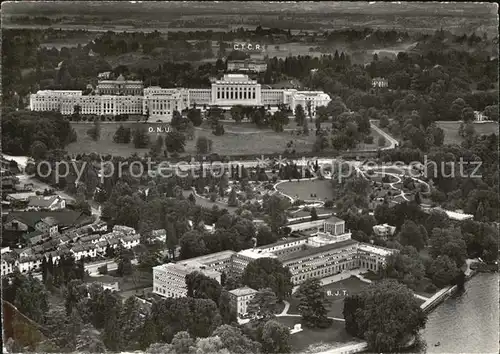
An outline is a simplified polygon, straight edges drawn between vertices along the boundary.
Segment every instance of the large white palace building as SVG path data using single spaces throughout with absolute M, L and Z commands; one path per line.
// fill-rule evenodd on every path
M 244 250 L 239 252 L 229 251 L 224 251 L 178 262 L 160 265 L 153 268 L 153 292 L 159 295 L 167 297 L 184 297 L 187 291 L 185 277 L 188 272 L 199 271 L 220 281 L 222 273 L 240 275 L 251 261 L 260 258 L 275 258 L 281 261 L 284 266 L 288 267 L 292 275 L 291 279 L 293 284 L 297 285 L 312 277 L 323 278 L 352 269 L 360 268 L 377 272 L 386 262 L 387 257 L 397 250 L 365 244 L 351 239 L 351 233 L 345 229 L 345 221 L 333 216 L 323 221 L 322 229 L 304 236 L 290 239 L 267 245 Z
M 194 106 L 201 107 L 217 106 L 226 110 L 236 105 L 274 107 L 283 104 L 294 110 L 299 104 L 306 108 L 307 102 L 311 102 L 311 115 L 315 115 L 317 107 L 326 106 L 331 100 L 329 95 L 321 91 L 300 91 L 293 89 L 270 89 L 264 88 L 256 81 L 243 74 L 225 74 L 223 78 L 213 82 L 211 88 L 203 89 L 169 88 L 163 88 L 155 86 L 144 88 L 142 81 L 126 81 L 122 75 L 115 80 L 100 80 L 94 95 L 83 95 L 82 91 L 44 90 L 30 95 L 30 110 L 35 111 L 47 111 L 56 110 L 65 115 L 73 115 L 75 106 L 80 106 L 80 114 L 86 114 L 112 116 L 123 114 L 142 115 L 149 113 L 151 121 L 170 122 L 174 111 L 180 111 Z

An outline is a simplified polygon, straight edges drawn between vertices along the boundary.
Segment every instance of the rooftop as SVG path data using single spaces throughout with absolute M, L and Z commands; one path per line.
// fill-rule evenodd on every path
M 335 216 L 331 216 L 329 217 L 323 221 L 327 222 L 334 223 L 344 222 L 345 221 Z
M 245 286 L 245 287 L 238 288 L 230 291 L 228 292 L 238 297 L 241 296 L 249 295 L 257 293 L 258 291 L 249 287 Z
M 331 250 L 352 246 L 360 242 L 350 239 L 348 240 L 339 242 L 319 247 L 314 247 L 308 248 L 302 251 L 300 251 L 286 255 L 282 256 L 281 259 L 282 263 L 302 258 L 306 258 L 311 256 L 315 254 Z
M 280 240 L 274 243 L 256 247 L 256 249 L 266 249 L 270 248 L 284 244 L 291 243 L 297 241 L 303 240 L 308 238 L 308 236 L 302 236 L 300 237 L 289 237 L 285 240 Z
M 8 214 L 6 222 L 9 222 L 13 220 L 17 220 L 29 226 L 34 228 L 35 224 L 41 220 L 47 217 L 52 217 L 57 220 L 60 226 L 67 226 L 82 225 L 86 223 L 89 224 L 92 222 L 92 218 L 86 215 L 79 211 L 74 211 L 63 210 L 59 211 L 15 211 Z
M 235 251 L 227 250 L 215 253 L 197 257 L 189 259 L 188 261 L 199 262 L 197 263 L 203 264 L 207 264 L 215 262 L 224 260 L 229 258 L 236 253 Z
M 239 252 L 238 251 L 238 255 L 254 259 L 265 258 L 277 258 L 277 257 L 274 253 L 270 252 L 265 252 L 259 249 L 247 249 Z
M 360 243 L 357 249 L 368 252 L 382 256 L 387 256 L 393 253 L 394 253 L 395 250 L 378 246 L 376 246 L 364 243 Z
M 42 207 L 48 207 L 55 201 L 61 198 L 57 195 L 52 195 L 54 196 L 35 196 L 29 197 L 29 206 Z
M 153 268 L 164 270 L 169 270 L 174 272 L 178 275 L 182 277 L 196 271 L 201 272 L 206 275 L 210 277 L 214 277 L 220 274 L 218 272 L 205 269 L 204 265 L 198 262 L 190 260 L 183 261 L 176 263 L 167 263 Z

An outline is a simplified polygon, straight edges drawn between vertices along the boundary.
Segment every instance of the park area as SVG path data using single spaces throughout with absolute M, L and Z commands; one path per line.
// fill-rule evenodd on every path
M 290 344 L 292 348 L 292 353 L 312 353 L 321 351 L 321 347 L 328 347 L 324 349 L 330 349 L 333 347 L 339 347 L 345 345 L 347 341 L 348 343 L 356 339 L 346 332 L 344 322 L 340 321 L 333 321 L 332 325 L 328 328 L 322 329 L 316 328 L 310 329 L 302 325 L 303 331 L 290 335 Z M 301 317 L 291 316 L 276 317 L 276 320 L 289 328 L 293 328 L 297 324 L 301 323 Z
M 360 280 L 354 276 L 329 284 L 325 285 L 321 288 L 326 292 L 326 296 L 330 303 L 327 307 L 329 317 L 343 318 L 343 314 L 344 298 L 349 295 L 356 294 L 367 288 L 369 284 Z M 299 314 L 298 307 L 299 301 L 294 295 L 290 300 L 290 308 L 288 312 L 290 314 Z
M 203 136 L 213 140 L 212 152 L 222 155 L 267 154 L 286 151 L 288 141 L 294 140 L 294 147 L 297 152 L 311 152 L 315 138 L 314 134 L 304 137 L 292 136 L 290 132 L 277 133 L 270 130 L 260 130 L 243 127 L 239 128 L 228 124 L 225 135 L 219 136 L 213 135 L 210 129 L 202 128 L 195 129 L 195 139 L 186 141 L 185 154 L 196 154 L 196 138 Z M 105 123 L 101 124 L 101 132 L 99 141 L 94 141 L 87 135 L 87 131 L 92 127 L 93 123 L 71 123 L 77 135 L 77 141 L 68 145 L 67 150 L 70 154 L 91 153 L 108 154 L 127 157 L 135 153 L 142 155 L 149 152 L 149 148 L 135 148 L 132 141 L 126 145 L 113 142 L 113 136 L 120 125 L 133 130 L 141 126 L 147 129 L 151 126 L 155 132 L 149 133 L 151 143 L 155 142 L 158 136 L 166 133 L 156 133 L 156 127 L 165 127 L 166 123 L 145 123 L 129 122 Z
M 276 189 L 280 192 L 294 199 L 305 200 L 312 200 L 316 199 L 321 200 L 327 200 L 332 199 L 333 195 L 333 188 L 330 180 L 320 180 L 304 180 L 298 181 L 294 180 L 290 181 L 284 181 L 276 186 Z M 315 197 L 311 197 L 311 194 L 315 195 Z
M 459 121 L 438 121 L 437 124 L 440 128 L 444 130 L 445 135 L 444 144 L 460 144 L 464 140 L 458 133 L 461 122 Z M 494 133 L 498 135 L 499 133 L 499 126 L 497 122 L 487 122 L 483 123 L 473 123 L 475 130 L 478 135 L 488 135 Z
M 283 132 L 278 133 L 268 129 L 257 129 L 253 123 L 240 123 L 224 122 L 225 134 L 221 136 L 215 136 L 212 132 L 211 128 L 202 126 L 195 128 L 195 139 L 186 141 L 185 154 L 190 155 L 196 154 L 196 138 L 203 136 L 213 140 L 212 152 L 223 156 L 253 154 L 265 154 L 280 153 L 286 151 L 288 142 L 293 141 L 293 149 L 298 153 L 311 153 L 316 138 L 314 131 L 314 126 L 310 124 L 310 135 L 306 136 L 293 134 L 296 127 L 292 121 Z M 68 145 L 66 149 L 71 154 L 94 153 L 117 156 L 128 157 L 135 153 L 141 156 L 149 152 L 150 148 L 135 148 L 132 141 L 126 145 L 113 142 L 113 136 L 120 125 L 132 129 L 132 133 L 137 127 L 153 128 L 153 132 L 149 133 L 151 143 L 154 143 L 159 135 L 165 135 L 165 132 L 156 132 L 157 127 L 165 128 L 169 123 L 125 121 L 127 122 L 109 122 L 101 123 L 101 132 L 99 140 L 95 142 L 87 133 L 94 123 L 74 122 L 70 123 L 77 135 L 77 141 Z M 358 150 L 369 150 L 377 147 L 378 133 L 372 129 L 374 144 L 366 144 L 362 143 L 358 146 Z

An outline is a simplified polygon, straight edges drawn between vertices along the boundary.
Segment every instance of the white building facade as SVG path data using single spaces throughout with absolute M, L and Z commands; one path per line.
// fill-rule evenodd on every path
M 236 310 L 238 317 L 242 317 L 248 313 L 248 305 L 258 291 L 254 289 L 245 286 L 245 287 L 240 288 L 229 291 L 230 300 L 232 305 Z
M 284 104 L 294 111 L 297 105 L 302 105 L 306 113 L 308 104 L 311 108 L 311 116 L 315 116 L 317 107 L 325 106 L 331 101 L 330 96 L 321 91 L 298 91 L 294 89 L 265 89 L 256 81 L 243 74 L 226 74 L 222 79 L 213 81 L 211 89 L 198 89 L 149 87 L 144 89 L 141 81 L 109 80 L 103 80 L 99 81 L 96 95 L 83 95 L 82 91 L 72 91 L 44 90 L 30 95 L 30 110 L 35 111 L 57 111 L 69 116 L 75 112 L 75 106 L 80 106 L 80 114 L 114 116 L 124 114 L 143 115 L 150 114 L 150 121 L 170 122 L 174 111 L 182 111 L 187 108 L 205 106 L 217 106 L 228 111 L 234 105 L 274 107 Z

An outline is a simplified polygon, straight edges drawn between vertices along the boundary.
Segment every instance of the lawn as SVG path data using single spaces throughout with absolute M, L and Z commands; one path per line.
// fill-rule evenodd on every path
M 256 153 L 259 154 L 267 154 L 285 151 L 287 143 L 293 139 L 295 143 L 295 150 L 298 152 L 310 152 L 314 143 L 315 137 L 313 133 L 307 137 L 292 137 L 290 132 L 276 133 L 269 130 L 264 130 L 260 132 L 251 133 L 251 128 L 243 126 L 242 128 L 231 125 L 228 130 L 238 130 L 236 133 L 228 132 L 222 136 L 215 136 L 209 129 L 195 129 L 195 140 L 187 140 L 185 148 L 185 154 L 196 154 L 196 138 L 203 136 L 207 137 L 213 141 L 213 152 L 222 155 L 236 155 Z M 71 123 L 77 134 L 77 141 L 68 145 L 67 150 L 70 154 L 89 153 L 93 153 L 108 154 L 127 157 L 135 153 L 141 156 L 149 151 L 149 148 L 138 149 L 134 147 L 132 142 L 128 144 L 120 144 L 113 142 L 113 137 L 117 129 L 121 124 L 125 127 L 130 127 L 133 131 L 138 125 L 147 128 L 154 128 L 154 132 L 149 134 L 151 142 L 155 142 L 159 134 L 165 134 L 156 132 L 156 127 L 163 125 L 160 123 L 145 123 L 127 122 L 107 123 L 101 124 L 101 135 L 99 141 L 94 141 L 87 135 L 87 131 L 92 127 L 92 123 L 75 123 Z
M 302 353 L 306 352 L 314 347 L 320 346 L 322 344 L 327 344 L 331 348 L 337 343 L 339 344 L 335 346 L 341 346 L 348 342 L 355 340 L 355 338 L 349 335 L 345 330 L 344 322 L 337 321 L 333 321 L 331 327 L 323 329 L 309 329 L 302 325 L 303 331 L 291 335 L 290 342 L 293 353 Z M 285 317 L 277 317 L 276 320 L 292 329 L 295 324 L 301 323 L 301 317 L 283 316 Z
M 463 140 L 463 138 L 459 136 L 458 132 L 461 122 L 459 121 L 437 121 L 438 126 L 444 130 L 445 135 L 444 144 L 460 144 Z M 499 134 L 499 127 L 498 123 L 494 122 L 488 122 L 484 123 L 474 123 L 474 127 L 477 134 L 481 135 L 494 133 Z
M 367 288 L 369 284 L 364 282 L 353 276 L 349 277 L 349 278 L 323 286 L 322 289 L 327 293 L 327 297 L 330 301 L 330 303 L 327 307 L 329 317 L 343 318 L 343 314 L 344 298 L 349 295 L 358 293 Z M 298 308 L 299 301 L 294 295 L 290 300 L 290 308 L 288 312 L 290 314 L 299 314 Z
M 186 142 L 185 155 L 196 154 L 196 138 L 203 136 L 213 140 L 212 152 L 222 155 L 267 154 L 284 152 L 289 142 L 293 140 L 295 152 L 311 152 L 316 138 L 312 124 L 310 136 L 297 136 L 288 131 L 277 133 L 269 129 L 257 129 L 253 123 L 246 122 L 238 124 L 228 122 L 224 124 L 227 132 L 221 136 L 212 135 L 211 129 L 203 127 L 195 128 L 195 138 Z M 156 133 L 157 126 L 165 127 L 164 123 L 138 123 L 134 121 L 114 122 L 101 124 L 101 133 L 99 141 L 94 141 L 87 135 L 87 131 L 92 127 L 92 123 L 72 122 L 71 124 L 77 134 L 77 141 L 68 145 L 66 149 L 70 154 L 89 153 L 110 154 L 114 156 L 128 157 L 135 153 L 141 156 L 149 152 L 149 148 L 135 148 L 132 142 L 128 144 L 120 144 L 113 142 L 113 136 L 119 126 L 130 127 L 133 131 L 138 126 L 154 130 L 150 135 L 150 140 L 153 144 L 159 135 L 164 133 Z M 378 133 L 372 130 L 375 144 L 360 144 L 356 150 L 374 149 L 376 145 Z M 290 123 L 287 128 L 295 128 L 294 122 Z
M 290 182 L 286 181 L 278 185 L 276 188 L 281 192 L 288 195 L 293 198 L 297 198 L 302 200 L 306 200 L 319 199 L 319 200 L 332 199 L 333 195 L 333 190 L 330 180 L 303 180 L 299 182 L 297 181 L 292 181 Z M 311 194 L 315 194 L 317 197 L 311 197 Z

